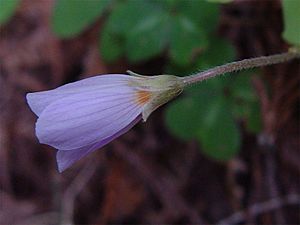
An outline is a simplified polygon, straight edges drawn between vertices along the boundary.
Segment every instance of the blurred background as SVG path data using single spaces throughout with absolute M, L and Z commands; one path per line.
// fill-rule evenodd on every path
M 225 75 L 190 87 L 179 97 L 152 114 L 146 123 L 140 123 L 124 135 L 81 160 L 62 174 L 57 173 L 54 148 L 39 144 L 34 132 L 36 118 L 27 105 L 25 99 L 25 93 L 51 89 L 72 81 L 99 74 L 122 73 L 129 69 L 144 75 L 169 74 L 183 76 L 234 60 L 285 52 L 293 42 L 300 44 L 299 28 L 287 30 L 285 28 L 299 19 L 299 0 L 287 0 L 283 3 L 277 0 L 63 0 L 0 0 L 0 211 L 0 224 L 211 224 L 300 224 L 300 172 L 299 131 L 300 65 L 299 60 L 254 70 Z

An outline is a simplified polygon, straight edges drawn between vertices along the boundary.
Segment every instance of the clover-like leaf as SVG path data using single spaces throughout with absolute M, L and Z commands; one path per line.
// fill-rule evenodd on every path
M 222 4 L 226 3 L 229 3 L 233 1 L 234 0 L 206 0 L 207 2 L 218 3 L 224 3 Z
M 162 11 L 157 11 L 149 16 L 145 17 L 139 21 L 136 25 L 129 30 L 127 35 L 126 50 L 127 56 L 129 60 L 134 62 L 143 60 L 148 59 L 162 52 L 165 47 L 166 47 L 168 39 L 169 23 L 169 16 Z
M 241 141 L 240 133 L 229 108 L 229 105 L 225 99 L 221 97 L 215 99 L 215 101 L 211 102 L 211 104 L 207 106 L 207 111 L 206 115 L 203 119 L 204 121 L 203 126 L 199 128 L 198 135 L 198 140 L 201 146 L 202 146 L 201 150 L 208 156 L 214 159 L 219 160 L 228 160 L 237 154 L 240 147 Z
M 217 37 L 213 36 L 214 37 L 210 37 L 210 40 L 208 48 L 206 48 L 202 55 L 198 58 L 197 67 L 202 70 L 208 69 L 214 67 L 214 66 L 218 66 L 223 64 L 234 60 L 235 56 L 235 50 L 232 44 L 227 41 L 227 40 Z
M 87 1 L 79 0 L 57 0 L 55 5 L 54 10 L 52 17 L 52 26 L 55 33 L 60 37 L 64 38 L 68 38 L 73 37 L 83 31 L 100 16 L 107 6 L 110 0 L 91 0 Z
M 117 60 L 124 52 L 124 39 L 122 39 L 122 37 L 110 31 L 109 27 L 105 25 L 103 29 L 99 38 L 99 45 L 100 53 L 105 61 L 107 62 L 111 62 Z
M 2 25 L 8 21 L 14 13 L 18 5 L 19 1 L 20 0 L 1 0 L 0 7 L 0 25 Z
M 175 135 L 184 140 L 195 139 L 197 132 L 199 128 L 202 124 L 201 113 L 201 104 L 197 104 L 196 99 L 188 98 L 184 98 L 179 100 L 178 100 L 171 103 L 166 112 L 166 124 L 170 131 Z
M 282 1 L 283 7 L 284 27 L 283 38 L 291 44 L 300 45 L 300 1 L 298 0 L 284 0 Z
M 170 52 L 171 59 L 177 64 L 182 66 L 186 66 L 192 63 L 198 54 L 202 52 L 206 48 L 208 44 L 207 33 L 203 31 L 201 27 L 188 17 L 182 16 L 177 17 L 173 18 L 173 23 L 171 35 Z
M 193 1 L 180 1 L 181 4 L 179 5 L 178 9 L 178 13 L 187 17 L 208 34 L 212 33 L 216 28 L 218 23 L 219 17 L 219 4 L 207 2 L 203 0 L 195 0 Z

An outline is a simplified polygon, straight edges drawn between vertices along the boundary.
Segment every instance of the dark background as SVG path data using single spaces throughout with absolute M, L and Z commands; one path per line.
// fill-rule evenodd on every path
M 146 123 L 140 123 L 129 132 L 98 151 L 81 160 L 61 175 L 56 171 L 55 152 L 51 147 L 39 144 L 34 132 L 35 117 L 25 102 L 25 94 L 29 92 L 45 90 L 95 74 L 116 73 L 124 73 L 129 67 L 142 72 L 161 72 L 164 62 L 158 57 L 143 63 L 131 65 L 124 58 L 112 64 L 104 63 L 98 51 L 96 33 L 101 32 L 101 20 L 78 37 L 66 40 L 57 39 L 49 27 L 49 19 L 53 5 L 53 1 L 23 0 L 11 21 L 0 28 L 0 198 L 0 224 L 65 224 L 69 222 L 77 224 L 146 224 L 184 224 L 188 223 L 199 224 L 300 224 L 299 209 L 300 172 L 299 131 L 300 65 L 297 61 L 264 68 L 261 76 L 253 80 L 253 84 L 260 101 L 263 127 L 259 135 L 253 135 L 243 132 L 243 142 L 239 155 L 231 160 L 221 163 L 205 157 L 199 150 L 199 146 L 195 141 L 183 142 L 178 140 L 165 129 L 163 114 L 165 107 L 155 112 Z M 218 30 L 221 35 L 228 38 L 234 45 L 240 59 L 286 51 L 288 46 L 281 38 L 282 26 L 281 5 L 277 0 L 247 1 L 238 0 L 222 7 Z

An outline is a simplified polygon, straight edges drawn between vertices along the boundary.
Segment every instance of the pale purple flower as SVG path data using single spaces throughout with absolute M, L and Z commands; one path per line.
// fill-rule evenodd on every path
M 133 127 L 142 117 L 145 122 L 151 112 L 177 95 L 182 91 L 183 85 L 182 80 L 178 77 L 167 75 L 153 76 L 151 77 L 138 75 L 131 73 L 131 75 L 114 74 L 97 76 L 85 79 L 72 83 L 67 84 L 52 90 L 32 93 L 28 93 L 26 97 L 29 105 L 32 110 L 38 117 L 36 124 L 36 135 L 41 143 L 50 145 L 58 150 L 56 155 L 59 172 L 61 172 L 70 167 L 73 163 L 89 153 L 100 148 L 119 136 L 123 134 Z

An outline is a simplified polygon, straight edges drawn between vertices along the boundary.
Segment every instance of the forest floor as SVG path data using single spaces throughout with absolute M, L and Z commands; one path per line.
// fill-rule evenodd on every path
M 213 161 L 202 155 L 196 142 L 184 143 L 172 137 L 165 127 L 163 117 L 164 107 L 156 112 L 146 123 L 140 123 L 128 133 L 87 157 L 62 174 L 57 173 L 55 162 L 55 151 L 51 147 L 39 144 L 34 134 L 35 117 L 26 104 L 25 93 L 48 89 L 82 78 L 81 74 L 89 75 L 126 71 L 129 65 L 124 59 L 110 65 L 105 64 L 100 57 L 95 33 L 101 31 L 101 21 L 80 36 L 67 40 L 60 40 L 52 34 L 49 24 L 50 11 L 53 5 L 52 1 L 28 1 L 23 1 L 14 18 L 0 30 L 0 224 L 64 224 L 68 223 L 83 224 L 144 224 L 242 224 L 300 224 L 300 218 L 300 142 L 299 135 L 300 65 L 299 61 L 264 68 L 261 75 L 252 80 L 260 100 L 263 128 L 260 134 L 256 136 L 243 132 L 243 144 L 239 155 L 230 161 L 222 163 Z M 280 37 L 282 30 L 281 8 L 279 1 L 239 1 L 223 7 L 219 28 L 220 34 L 228 38 L 236 47 L 239 59 L 282 52 L 289 48 Z M 135 66 L 138 71 L 161 70 L 160 63 L 155 60 Z

